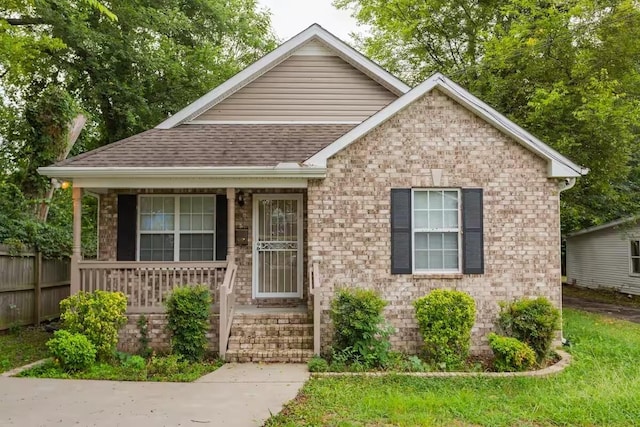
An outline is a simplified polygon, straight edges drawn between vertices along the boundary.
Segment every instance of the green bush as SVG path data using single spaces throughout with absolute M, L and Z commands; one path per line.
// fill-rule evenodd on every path
M 521 299 L 508 304 L 502 302 L 498 322 L 500 327 L 506 335 L 516 338 L 530 346 L 536 354 L 537 361 L 540 362 L 548 356 L 552 343 L 557 331 L 560 327 L 560 312 L 544 296 L 536 299 Z
M 90 293 L 80 292 L 65 299 L 60 302 L 61 314 L 61 319 L 63 323 L 63 328 L 73 333 L 79 333 L 85 335 L 96 348 L 98 359 L 107 360 L 113 358 L 118 340 L 118 331 L 126 322 L 126 316 L 127 300 L 125 295 L 120 292 L 95 291 Z
M 207 343 L 206 335 L 209 325 L 211 298 L 209 289 L 203 285 L 181 287 L 174 289 L 166 303 L 168 319 L 168 328 L 172 335 L 171 342 L 173 351 L 189 361 L 201 361 L 205 354 Z
M 440 365 L 445 364 L 447 368 L 453 368 L 461 365 L 469 355 L 471 332 L 475 319 L 476 310 L 474 300 L 467 294 L 463 292 L 450 290 L 434 290 L 427 295 L 416 300 L 414 304 L 418 326 L 424 341 L 426 357 L 429 361 Z
M 47 342 L 47 347 L 58 364 L 66 371 L 80 371 L 88 368 L 95 362 L 96 356 L 96 348 L 85 335 L 74 333 L 64 330 L 59 330 L 54 333 L 54 337 Z
M 347 355 L 345 362 L 360 363 L 367 367 L 374 367 L 386 364 L 390 347 L 389 338 L 394 329 L 386 325 L 382 313 L 387 303 L 381 299 L 379 295 L 370 290 L 350 290 L 344 289 L 339 291 L 331 304 L 330 314 L 334 328 L 334 335 L 333 342 L 334 354 Z
M 536 363 L 536 355 L 532 348 L 528 345 L 515 338 L 502 336 L 492 333 L 488 337 L 490 346 L 494 355 L 494 365 L 497 370 L 505 372 L 520 371 L 530 370 Z
M 308 370 L 311 372 L 327 372 L 329 369 L 329 365 L 327 361 L 323 358 L 318 356 L 315 356 L 309 360 L 307 364 L 308 366 Z

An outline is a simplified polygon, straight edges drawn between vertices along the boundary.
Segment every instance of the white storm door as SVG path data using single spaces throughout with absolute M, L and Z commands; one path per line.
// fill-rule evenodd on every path
M 255 194 L 253 204 L 253 298 L 275 298 L 302 297 L 303 263 L 303 199 L 302 194 L 263 195 Z

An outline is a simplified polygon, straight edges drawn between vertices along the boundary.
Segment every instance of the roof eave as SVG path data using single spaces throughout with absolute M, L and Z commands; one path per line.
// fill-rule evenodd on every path
M 143 168 L 135 167 L 59 167 L 53 166 L 37 168 L 39 173 L 49 177 L 70 180 L 81 178 L 129 178 L 133 179 L 140 178 L 170 178 L 174 177 L 185 178 L 303 178 L 307 179 L 322 178 L 326 177 L 326 168 L 320 167 L 302 167 L 296 164 L 283 163 L 279 165 L 270 167 L 253 166 L 247 167 L 147 167 Z

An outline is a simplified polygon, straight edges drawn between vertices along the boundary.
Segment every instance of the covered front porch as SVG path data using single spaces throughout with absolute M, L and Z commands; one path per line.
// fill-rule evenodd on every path
M 71 270 L 71 292 L 101 290 L 122 292 L 128 297 L 128 314 L 152 316 L 164 314 L 164 304 L 171 290 L 178 286 L 202 284 L 209 287 L 213 299 L 212 322 L 220 356 L 225 357 L 233 328 L 242 330 L 253 309 L 265 307 L 283 308 L 273 312 L 286 319 L 293 318 L 286 312 L 299 313 L 302 307 L 310 320 L 314 317 L 313 302 L 313 270 L 306 260 L 306 189 L 300 186 L 280 188 L 231 187 L 223 188 L 174 188 L 166 186 L 151 188 L 84 187 L 73 183 L 74 241 Z M 83 259 L 80 246 L 81 232 L 82 195 L 87 193 L 99 198 L 97 259 Z M 315 353 L 319 352 L 319 315 L 318 326 L 313 328 Z M 241 336 L 238 330 L 233 335 Z

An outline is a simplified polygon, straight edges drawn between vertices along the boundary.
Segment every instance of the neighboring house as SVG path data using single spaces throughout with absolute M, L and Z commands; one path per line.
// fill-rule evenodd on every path
M 135 313 L 146 313 L 152 321 L 152 343 L 162 345 L 162 304 L 168 289 L 178 284 L 207 283 L 214 293 L 219 312 L 212 318 L 211 344 L 230 360 L 302 360 L 330 345 L 331 331 L 328 309 L 337 288 L 375 288 L 389 303 L 385 316 L 398 331 L 391 337 L 395 349 L 416 353 L 421 346 L 411 302 L 437 288 L 465 290 L 475 299 L 478 313 L 472 337 L 474 352 L 487 351 L 486 336 L 494 327 L 499 301 L 542 295 L 561 305 L 559 194 L 587 172 L 439 73 L 412 89 L 315 24 L 151 130 L 39 170 L 47 176 L 73 181 L 75 242 L 73 260 L 73 290 L 121 290 L 129 296 L 130 323 L 122 336 L 123 346 L 136 344 Z M 85 191 L 99 196 L 99 249 L 97 262 L 80 259 L 80 196 Z
M 640 295 L 640 225 L 637 217 L 629 217 L 571 233 L 566 236 L 566 263 L 567 283 L 590 288 L 605 288 L 629 294 Z

